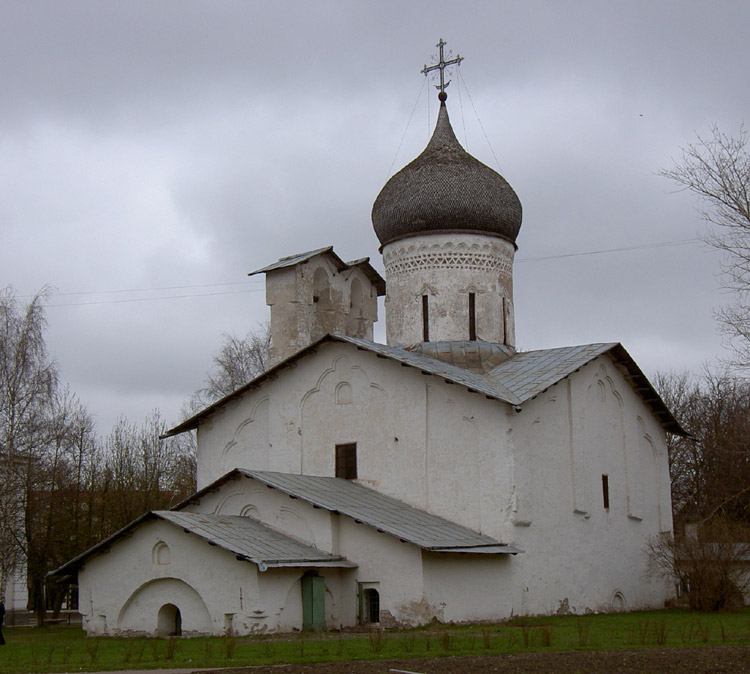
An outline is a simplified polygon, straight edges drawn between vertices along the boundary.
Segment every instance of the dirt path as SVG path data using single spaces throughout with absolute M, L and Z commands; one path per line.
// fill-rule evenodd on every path
M 750 647 L 701 647 L 673 649 L 649 649 L 622 651 L 573 652 L 545 654 L 520 654 L 489 656 L 477 656 L 359 662 L 249 667 L 215 670 L 224 674 L 386 674 L 392 669 L 426 674 L 507 674 L 710 674 L 739 674 L 750 671 Z

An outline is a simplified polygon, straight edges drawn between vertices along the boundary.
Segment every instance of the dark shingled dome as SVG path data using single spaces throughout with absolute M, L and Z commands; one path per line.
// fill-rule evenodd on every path
M 460 231 L 494 235 L 515 242 L 522 220 L 522 206 L 515 192 L 502 176 L 466 152 L 457 140 L 450 123 L 446 107 L 442 102 L 434 133 L 425 150 L 414 160 L 391 178 L 382 189 L 373 206 L 372 217 L 375 232 L 382 245 L 407 237 L 425 233 Z

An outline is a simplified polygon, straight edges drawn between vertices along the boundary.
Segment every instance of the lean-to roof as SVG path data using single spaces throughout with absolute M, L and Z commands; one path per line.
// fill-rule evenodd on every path
M 283 534 L 250 517 L 171 511 L 151 511 L 49 574 L 53 576 L 64 576 L 74 573 L 91 557 L 106 550 L 121 538 L 131 534 L 138 527 L 155 520 L 163 520 L 181 529 L 233 554 L 240 560 L 255 563 L 262 572 L 269 568 L 292 567 L 332 567 L 355 568 L 357 565 L 340 556 L 332 555 L 302 543 Z
M 438 552 L 450 552 L 454 551 L 499 554 L 516 554 L 521 550 L 461 525 L 407 504 L 354 481 L 341 478 L 315 476 L 241 469 L 236 469 L 174 507 L 177 511 L 192 503 L 199 501 L 202 495 L 215 490 L 227 481 L 243 476 L 256 480 L 293 498 L 303 500 L 315 507 L 352 518 L 357 522 L 427 550 Z

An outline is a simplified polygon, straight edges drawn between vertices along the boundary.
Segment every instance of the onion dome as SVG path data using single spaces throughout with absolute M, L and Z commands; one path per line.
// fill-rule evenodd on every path
M 522 206 L 514 190 L 502 176 L 466 152 L 457 140 L 450 123 L 445 103 L 442 99 L 437 122 L 432 138 L 423 152 L 388 181 L 376 199 L 372 211 L 373 226 L 382 246 L 401 239 L 422 234 L 457 232 L 471 232 L 501 237 L 515 243 L 522 222 Z

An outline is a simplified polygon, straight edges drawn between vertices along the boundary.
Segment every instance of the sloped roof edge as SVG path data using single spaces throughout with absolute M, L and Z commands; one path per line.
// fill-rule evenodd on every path
M 105 549 L 120 538 L 126 535 L 145 522 L 157 518 L 153 511 L 148 511 L 90 548 L 73 558 L 56 569 L 46 573 L 50 577 L 58 577 L 73 573 L 79 569 L 85 562 L 89 558 L 94 554 Z
M 457 366 L 451 365 L 430 357 L 417 354 L 398 347 L 392 347 L 362 339 L 335 334 L 328 334 L 279 363 L 247 384 L 197 413 L 187 420 L 167 431 L 161 438 L 169 437 L 197 428 L 200 422 L 236 398 L 257 387 L 289 365 L 302 358 L 326 342 L 332 341 L 352 344 L 361 350 L 373 353 L 379 357 L 386 358 L 465 387 L 470 391 L 519 407 L 600 356 L 609 353 L 616 365 L 631 382 L 635 391 L 658 418 L 667 432 L 689 437 L 689 433 L 682 428 L 636 363 L 620 343 L 597 343 L 575 347 L 564 347 L 517 353 L 487 375 L 476 374 Z M 519 388 L 503 381 L 503 371 L 528 358 L 541 355 L 554 355 L 563 352 L 580 352 L 577 359 L 571 359 L 552 371 L 552 375 L 538 386 Z
M 246 392 L 261 385 L 264 381 L 278 374 L 281 370 L 314 351 L 323 343 L 332 341 L 352 344 L 361 350 L 372 352 L 381 357 L 385 357 L 445 379 L 449 379 L 452 383 L 465 385 L 468 389 L 511 404 L 520 404 L 521 400 L 508 391 L 496 385 L 491 385 L 487 379 L 456 366 L 451 366 L 431 358 L 412 353 L 398 347 L 391 347 L 366 340 L 337 334 L 329 333 L 290 356 L 238 389 L 205 408 L 188 419 L 164 433 L 161 438 L 168 438 L 196 428 L 200 422 Z
M 318 255 L 328 255 L 333 261 L 339 272 L 359 267 L 376 288 L 379 297 L 384 295 L 386 283 L 380 274 L 370 263 L 370 258 L 366 257 L 347 262 L 341 259 L 334 251 L 332 245 L 317 249 L 283 257 L 269 265 L 248 273 L 249 276 L 270 272 L 294 266 L 308 261 Z
M 425 550 L 444 553 L 453 552 L 475 552 L 485 554 L 516 554 L 524 551 L 513 546 L 411 505 L 361 484 L 340 478 L 235 469 L 172 508 L 177 511 L 190 504 L 200 501 L 203 495 L 219 488 L 227 482 L 244 476 L 321 509 L 350 518 L 358 523 L 417 546 Z
M 75 573 L 79 569 L 93 556 L 105 550 L 118 540 L 132 533 L 135 529 L 149 521 L 160 519 L 201 539 L 210 545 L 219 547 L 235 555 L 239 559 L 253 563 L 261 569 L 291 566 L 314 566 L 320 564 L 345 568 L 356 568 L 357 565 L 340 556 L 332 555 L 305 545 L 312 553 L 306 557 L 294 559 L 288 558 L 274 559 L 250 555 L 236 547 L 229 545 L 218 536 L 210 536 L 188 523 L 176 520 L 171 511 L 148 511 L 127 525 L 46 575 L 53 577 L 61 577 Z M 271 531 L 277 536 L 289 538 L 280 532 L 273 530 L 262 522 L 258 522 L 262 527 Z M 292 539 L 288 539 L 297 545 L 302 545 Z

